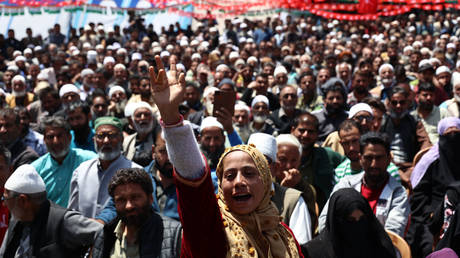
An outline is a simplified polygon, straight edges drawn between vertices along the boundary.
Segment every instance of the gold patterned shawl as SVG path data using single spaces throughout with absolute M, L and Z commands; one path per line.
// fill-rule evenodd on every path
M 277 209 L 270 199 L 273 194 L 271 186 L 272 182 L 272 178 L 267 161 L 263 154 L 256 149 L 253 145 L 239 145 L 227 149 L 221 157 L 216 170 L 217 175 L 219 179 L 219 186 L 218 203 L 222 216 L 229 247 L 227 257 L 253 257 L 276 258 L 299 257 L 299 252 L 294 238 L 290 232 L 280 223 L 281 219 Z M 264 196 L 261 202 L 253 212 L 245 215 L 240 215 L 232 212 L 225 203 L 221 185 L 223 169 L 223 160 L 226 155 L 233 151 L 242 151 L 250 155 L 258 170 L 264 186 Z

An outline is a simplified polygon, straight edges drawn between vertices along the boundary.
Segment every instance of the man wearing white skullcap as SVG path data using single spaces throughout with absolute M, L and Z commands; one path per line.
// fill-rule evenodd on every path
M 233 129 L 231 116 L 219 120 L 215 117 L 209 116 L 202 120 L 200 127 L 200 148 L 207 160 L 211 170 L 215 171 L 220 157 L 225 150 L 226 142 L 226 138 L 228 138 L 229 144 L 230 146 L 234 146 L 239 144 L 243 144 L 241 139 L 237 132 Z M 217 182 L 217 177 L 215 177 L 215 172 L 212 176 L 214 182 Z
M 22 165 L 12 174 L 5 184 L 5 191 L 3 194 L 3 198 L 12 215 L 12 219 L 9 224 L 7 233 L 0 249 L 0 257 L 77 257 L 93 244 L 96 232 L 102 229 L 102 225 L 96 221 L 86 218 L 79 213 L 75 211 L 68 210 L 57 205 L 47 199 L 47 194 L 44 182 L 32 165 Z
M 66 84 L 61 87 L 59 91 L 59 95 L 61 99 L 62 104 L 65 106 L 69 106 L 70 104 L 81 100 L 80 97 L 80 91 L 75 85 L 71 84 Z
M 109 112 L 111 112 L 117 117 L 123 117 L 125 107 L 127 103 L 127 97 L 125 89 L 120 86 L 116 85 L 111 87 L 108 93 L 108 96 L 110 100 L 110 104 L 108 108 Z
M 385 63 L 379 67 L 378 73 L 380 77 L 380 82 L 377 86 L 370 90 L 370 92 L 373 96 L 378 98 L 382 100 L 385 100 L 388 96 L 389 92 L 396 82 L 394 72 L 394 68 L 391 64 Z
M 34 94 L 26 91 L 26 82 L 25 78 L 21 75 L 15 75 L 11 81 L 12 87 L 12 94 L 6 97 L 6 103 L 7 103 L 9 107 L 13 108 L 17 106 L 27 107 L 28 105 L 32 103 L 34 98 Z
M 241 102 L 236 103 L 235 106 L 235 111 L 233 117 L 233 124 L 235 129 L 241 138 L 244 143 L 246 143 L 250 135 L 249 122 L 250 109 L 245 103 L 240 101 Z
M 371 130 L 373 119 L 373 110 L 368 104 L 364 103 L 359 103 L 352 106 L 348 114 L 348 118 L 355 120 L 359 127 L 360 132 L 363 133 L 369 132 Z M 342 155 L 345 155 L 345 153 L 341 143 L 340 144 L 340 139 L 339 135 L 338 130 L 329 134 L 326 139 L 321 146 L 324 147 L 328 147 L 334 151 Z
M 314 212 L 315 208 L 314 197 L 312 193 L 309 197 L 310 202 L 306 202 L 302 196 L 302 192 L 294 189 L 281 186 L 279 183 L 275 182 L 271 185 L 273 186 L 274 194 L 271 199 L 275 204 L 283 218 L 283 222 L 287 224 L 292 230 L 298 242 L 303 244 L 312 239 L 311 233 L 313 229 L 317 219 Z M 267 158 L 273 178 L 275 178 L 278 169 L 276 164 L 277 148 L 277 142 L 272 135 L 261 133 L 256 133 L 251 135 L 248 141 L 248 144 L 253 144 Z M 312 212 L 308 212 L 310 208 Z
M 249 126 L 251 133 L 263 133 L 271 135 L 277 135 L 274 125 L 273 121 L 269 117 L 269 101 L 267 97 L 263 95 L 258 95 L 253 98 L 251 105 L 251 112 L 253 120 L 251 121 Z
M 153 112 L 153 108 L 146 102 L 141 101 L 133 103 L 131 108 L 132 112 L 131 119 L 133 128 L 136 132 L 128 136 L 124 137 L 123 144 L 123 154 L 128 159 L 144 167 L 150 164 L 152 160 L 152 146 L 155 145 L 157 138 L 161 132 L 161 128 Z
M 80 77 L 81 77 L 80 96 L 82 101 L 86 100 L 87 96 L 89 96 L 94 90 L 95 83 L 94 82 L 95 74 L 93 70 L 88 68 L 81 70 Z

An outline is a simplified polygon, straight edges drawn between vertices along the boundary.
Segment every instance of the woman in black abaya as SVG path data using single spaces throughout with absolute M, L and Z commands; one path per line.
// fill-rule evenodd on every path
M 325 230 L 316 238 L 302 246 L 302 251 L 306 257 L 319 258 L 330 258 L 353 257 L 358 258 L 363 257 L 373 257 L 377 258 L 396 257 L 396 252 L 390 239 L 384 229 L 374 215 L 368 203 L 363 196 L 352 188 L 345 188 L 337 191 L 330 197 Z

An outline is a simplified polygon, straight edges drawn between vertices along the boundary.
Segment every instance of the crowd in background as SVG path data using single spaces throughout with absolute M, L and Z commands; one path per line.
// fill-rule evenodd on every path
M 278 232 L 290 256 L 321 257 L 397 257 L 389 235 L 406 239 L 413 257 L 425 257 L 435 251 L 460 253 L 459 200 L 460 164 L 456 158 L 460 157 L 460 23 L 457 12 L 419 12 L 370 21 L 339 21 L 310 16 L 272 16 L 261 19 L 234 18 L 225 20 L 221 30 L 213 18 L 196 21 L 196 29 L 173 24 L 157 33 L 152 24 L 144 24 L 142 18 L 132 14 L 127 28 L 94 23 L 64 32 L 57 23 L 45 37 L 34 35 L 32 26 L 26 29 L 26 38 L 17 39 L 13 28 L 0 38 L 0 188 L 5 190 L 0 208 L 0 239 L 4 239 L 0 252 L 5 257 L 28 257 L 46 246 L 39 238 L 34 223 L 14 227 L 12 221 L 38 221 L 51 232 L 64 229 L 49 228 L 41 200 L 47 204 L 46 210 L 69 225 L 66 232 L 75 232 L 75 226 L 84 228 L 85 241 L 66 240 L 64 253 L 93 246 L 93 257 L 134 257 L 152 252 L 162 257 L 178 256 L 180 251 L 190 255 L 198 250 L 185 232 L 191 229 L 181 224 L 188 221 L 178 207 L 184 205 L 176 192 L 177 183 L 184 190 L 182 179 L 175 178 L 174 166 L 186 167 L 177 156 L 181 148 L 193 149 L 192 144 L 178 132 L 176 137 L 160 113 L 165 111 L 155 101 L 155 70 L 164 69 L 170 81 L 178 73 L 184 73 L 184 92 L 178 109 L 186 124 L 191 127 L 212 179 L 213 189 L 218 196 L 223 193 L 221 156 L 229 156 L 227 148 L 249 143 L 251 147 L 237 147 L 255 157 L 253 146 L 261 152 L 271 172 L 260 177 L 272 179 L 272 201 L 300 248 L 287 241 L 291 235 Z M 144 206 L 132 214 L 121 208 L 122 196 L 131 192 L 123 188 L 130 184 L 138 184 L 148 197 Z M 130 249 L 130 233 L 122 234 L 120 220 L 127 225 L 148 225 L 133 240 L 140 249 Z M 278 246 L 273 239 L 264 244 L 248 237 L 249 248 L 241 247 L 242 256 L 263 252 L 265 245 Z M 154 223 L 160 219 L 164 223 L 163 247 L 147 243 L 143 239 L 153 239 Z M 240 254 L 238 228 L 226 234 L 231 254 Z M 215 110 L 220 91 L 235 99 L 234 107 Z M 272 232 L 262 226 L 256 230 L 244 224 L 241 229 L 254 238 L 253 231 Z M 197 201 L 186 205 L 186 209 L 207 210 Z M 30 204 L 18 203 L 22 193 L 29 197 Z M 240 195 L 233 198 L 239 203 L 253 196 Z M 224 226 L 230 215 L 222 210 Z M 190 162 L 199 163 L 191 150 Z M 185 231 L 181 250 L 181 226 Z M 128 244 L 115 241 L 126 237 Z M 212 246 L 217 239 L 206 238 Z M 46 190 L 46 198 L 36 195 Z M 261 172 L 263 166 L 254 161 Z

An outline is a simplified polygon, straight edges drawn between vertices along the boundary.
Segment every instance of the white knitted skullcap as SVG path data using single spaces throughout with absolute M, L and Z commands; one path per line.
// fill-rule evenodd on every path
M 71 84 L 66 84 L 62 86 L 59 91 L 59 96 L 62 97 L 67 93 L 72 92 L 79 94 L 79 90 L 75 85 Z
M 362 111 L 365 111 L 373 115 L 373 111 L 369 104 L 363 103 L 359 103 L 354 105 L 350 108 L 350 110 L 348 116 L 348 118 L 352 118 L 358 113 Z
M 255 104 L 260 103 L 258 102 L 262 102 L 265 103 L 268 107 L 269 105 L 269 101 L 267 97 L 263 95 L 258 95 L 254 97 L 251 103 L 251 108 L 255 106 Z
M 200 132 L 201 132 L 206 128 L 213 127 L 217 127 L 223 130 L 224 130 L 224 128 L 222 124 L 219 121 L 218 122 L 216 117 L 209 116 L 205 118 L 202 121 L 200 128 Z
M 116 86 L 111 87 L 108 94 L 109 98 L 112 98 L 112 96 L 115 92 L 119 91 L 123 91 L 121 92 L 126 93 L 124 89 L 125 88 L 123 88 L 120 86 L 116 85 Z M 133 111 L 134 113 L 134 110 Z
M 273 161 L 276 161 L 277 149 L 276 140 L 274 136 L 268 134 L 262 133 L 255 133 L 251 134 L 248 140 L 248 144 L 252 144 L 263 154 L 269 158 Z
M 32 165 L 26 164 L 22 165 L 15 170 L 6 182 L 4 187 L 8 190 L 23 194 L 31 194 L 45 192 L 46 190 L 45 184 L 43 180 Z

